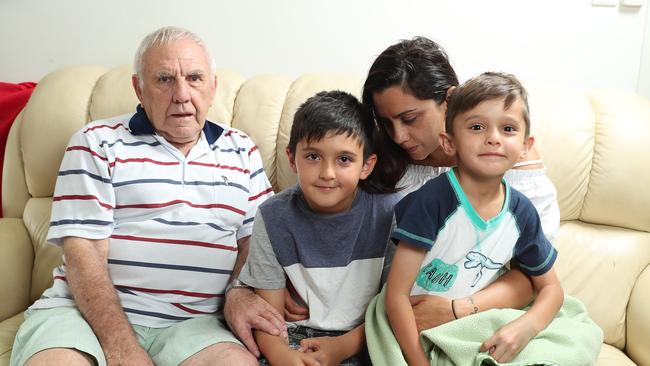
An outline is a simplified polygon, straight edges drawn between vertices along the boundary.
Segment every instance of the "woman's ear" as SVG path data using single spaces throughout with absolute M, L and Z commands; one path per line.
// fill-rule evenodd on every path
M 372 172 L 375 166 L 377 161 L 377 157 L 376 154 L 371 154 L 365 161 L 363 165 L 360 177 L 361 181 L 362 180 L 366 179 Z
M 444 153 L 448 156 L 453 157 L 456 155 L 456 151 L 453 138 L 453 135 L 451 135 L 446 132 L 441 132 L 439 135 L 439 141 L 440 145 L 443 150 Z

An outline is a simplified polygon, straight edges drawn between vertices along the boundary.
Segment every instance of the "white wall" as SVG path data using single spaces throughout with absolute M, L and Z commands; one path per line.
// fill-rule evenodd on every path
M 335 71 L 365 74 L 374 57 L 386 47 L 400 39 L 420 35 L 430 36 L 446 47 L 461 78 L 465 79 L 487 69 L 513 72 L 526 82 L 543 82 L 568 85 L 584 90 L 596 88 L 614 88 L 642 92 L 650 98 L 650 31 L 646 30 L 646 8 L 592 7 L 590 0 L 550 0 L 533 2 L 516 0 L 474 1 L 469 0 L 403 1 L 299 0 L 204 0 L 200 1 L 142 0 L 93 1 L 89 0 L 0 0 L 0 82 L 37 81 L 47 73 L 62 66 L 77 64 L 97 64 L 112 67 L 131 62 L 134 51 L 144 35 L 163 25 L 179 25 L 193 30 L 206 40 L 220 68 L 230 68 L 249 76 L 262 73 L 279 73 L 293 76 L 312 71 Z

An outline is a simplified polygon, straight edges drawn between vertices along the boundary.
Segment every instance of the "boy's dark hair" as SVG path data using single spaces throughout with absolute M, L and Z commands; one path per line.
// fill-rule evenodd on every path
M 412 161 L 407 152 L 392 140 L 384 124 L 380 121 L 376 121 L 373 95 L 394 86 L 399 86 L 406 92 L 421 100 L 433 100 L 439 105 L 445 102 L 448 90 L 459 84 L 457 76 L 444 49 L 437 43 L 425 37 L 416 37 L 408 40 L 403 40 L 386 48 L 375 60 L 370 68 L 363 88 L 362 101 L 366 111 L 370 115 L 366 122 L 372 125 L 374 134 L 380 148 L 377 153 L 386 169 L 387 179 L 392 181 L 392 185 L 396 185 L 406 171 L 407 167 Z
M 479 104 L 484 101 L 504 98 L 504 109 L 508 109 L 517 99 L 521 100 L 523 105 L 523 117 L 525 124 L 525 137 L 528 137 L 530 133 L 530 118 L 529 113 L 528 98 L 526 90 L 516 77 L 508 73 L 492 72 L 486 72 L 467 81 L 456 89 L 450 96 L 447 105 L 445 128 L 447 133 L 453 134 L 453 121 L 458 115 L 467 111 L 475 107 Z
M 297 144 L 301 141 L 309 142 L 322 140 L 329 133 L 336 135 L 343 135 L 356 138 L 363 149 L 363 156 L 364 162 L 374 152 L 371 134 L 368 130 L 369 124 L 365 122 L 366 115 L 361 104 L 356 97 L 346 92 L 338 91 L 322 91 L 306 100 L 295 113 L 289 139 L 288 150 L 295 155 Z M 381 173 L 381 163 L 377 163 L 373 171 L 366 179 L 359 182 L 359 187 L 370 193 L 386 193 L 395 192 L 395 188 L 385 183 Z

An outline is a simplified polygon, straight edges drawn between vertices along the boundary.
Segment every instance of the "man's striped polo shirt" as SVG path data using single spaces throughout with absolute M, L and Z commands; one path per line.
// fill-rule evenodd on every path
M 72 136 L 65 153 L 56 183 L 48 241 L 61 246 L 63 237 L 72 236 L 94 239 L 110 238 L 108 270 L 125 312 L 132 323 L 152 327 L 165 327 L 179 321 L 205 314 L 215 313 L 223 301 L 223 294 L 238 253 L 237 240 L 251 234 L 253 221 L 258 205 L 274 193 L 264 172 L 260 155 L 250 138 L 236 129 L 206 121 L 200 139 L 186 156 L 155 132 L 143 109 L 139 105 L 136 113 L 91 123 Z M 43 308 L 74 305 L 66 280 L 65 265 L 54 269 L 54 284 L 31 308 Z

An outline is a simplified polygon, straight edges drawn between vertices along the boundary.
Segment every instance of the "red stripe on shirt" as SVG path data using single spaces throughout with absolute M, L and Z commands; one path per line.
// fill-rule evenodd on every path
M 116 205 L 115 209 L 134 208 L 160 208 L 169 206 L 177 204 L 185 204 L 191 207 L 198 208 L 203 208 L 207 209 L 212 208 L 216 208 L 228 210 L 237 213 L 241 215 L 245 215 L 245 212 L 234 207 L 228 205 L 220 204 L 196 204 L 188 201 L 182 200 L 175 200 L 171 201 L 162 203 L 140 204 Z
M 77 150 L 89 152 L 92 155 L 97 157 L 102 160 L 107 161 L 108 159 L 91 150 L 90 148 L 83 146 L 71 146 L 66 149 L 66 152 L 69 151 Z
M 178 290 L 170 290 L 156 289 L 137 287 L 114 284 L 115 288 L 121 288 L 134 291 L 150 293 L 163 294 L 173 294 L 187 296 L 192 297 L 207 298 L 222 297 L 222 294 L 215 294 L 194 292 Z
M 77 200 L 96 200 L 99 204 L 99 205 L 108 209 L 112 209 L 114 208 L 110 205 L 102 202 L 95 196 L 91 195 L 65 195 L 61 196 L 57 196 L 53 197 L 53 201 Z
M 253 201 L 264 195 L 265 195 L 273 191 L 273 188 L 271 187 L 261 192 L 256 195 L 249 197 L 249 201 Z
M 249 156 L 255 151 L 259 148 L 256 145 L 254 146 L 249 150 L 248 154 Z
M 189 162 L 188 165 L 195 165 L 209 167 L 217 168 L 222 169 L 238 171 L 247 174 L 251 172 L 247 169 L 243 169 L 238 167 L 222 165 L 220 164 L 213 164 L 198 162 Z
M 83 133 L 86 133 L 93 130 L 101 128 L 107 128 L 115 130 L 116 129 L 120 127 L 122 127 L 126 130 L 128 131 L 128 130 L 124 125 L 120 124 L 116 125 L 100 125 L 89 128 L 83 131 Z
M 152 163 L 152 164 L 168 166 L 174 165 L 178 165 L 181 163 L 177 162 L 166 162 L 158 161 L 147 158 L 135 158 L 123 159 L 117 158 L 116 157 L 115 162 L 111 162 L 108 167 L 113 167 L 117 163 L 129 163 L 133 162 L 142 163 Z
M 224 137 L 228 137 L 232 135 L 232 134 L 236 132 L 235 130 L 228 130 L 224 135 Z M 248 136 L 243 134 L 237 133 L 241 138 L 248 138 Z
M 216 244 L 197 241 L 174 239 L 154 238 L 131 236 L 133 235 L 120 235 L 114 234 L 109 237 L 115 239 L 119 239 L 133 241 L 149 242 L 156 243 L 173 244 L 195 246 L 204 247 L 227 250 L 237 252 L 239 247 L 234 247 L 221 244 Z
M 189 308 L 182 305 L 178 303 L 170 303 L 173 305 L 182 310 L 192 314 L 213 314 L 216 312 L 205 312 L 192 309 Z

